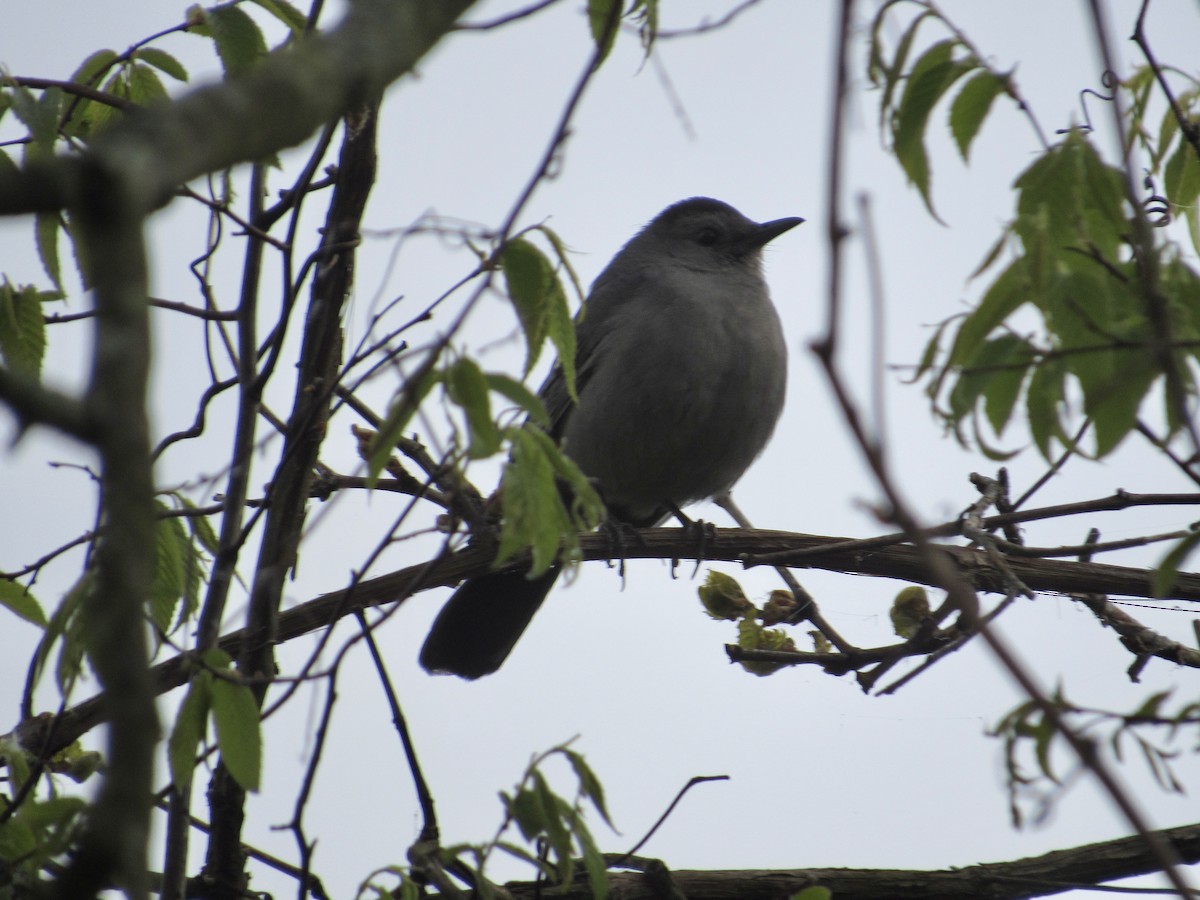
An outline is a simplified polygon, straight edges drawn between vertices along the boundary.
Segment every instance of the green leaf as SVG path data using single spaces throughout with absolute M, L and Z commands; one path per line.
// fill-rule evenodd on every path
M 512 817 L 525 840 L 531 841 L 545 830 L 545 817 L 542 805 L 538 797 L 532 790 L 522 789 L 513 797 L 502 794 L 507 811 Z
M 368 479 L 376 479 L 387 463 L 393 448 L 403 434 L 408 423 L 432 388 L 441 378 L 440 374 L 432 370 L 432 359 L 425 362 L 418 371 L 403 384 L 392 400 L 389 410 L 372 443 L 368 461 Z
M 95 571 L 89 570 L 83 573 L 79 579 L 67 592 L 51 619 L 37 653 L 45 659 L 54 643 L 60 644 L 55 669 L 56 686 L 65 696 L 80 676 L 87 645 L 86 639 L 85 606 L 95 590 Z M 42 663 L 40 659 L 35 665 L 40 669 Z
M 118 54 L 110 49 L 102 49 L 94 52 L 85 59 L 72 75 L 69 80 L 76 83 L 91 86 L 98 82 L 103 74 L 118 58 Z
M 233 4 L 223 4 L 198 11 L 202 17 L 201 24 L 193 26 L 188 31 L 212 37 L 226 75 L 243 71 L 252 66 L 267 53 L 265 39 L 259 27 L 249 15 Z
M 222 761 L 237 783 L 246 791 L 257 792 L 260 783 L 262 750 L 260 714 L 253 694 L 249 687 L 222 677 L 214 677 L 211 686 L 211 707 Z
M 1025 338 L 1009 334 L 996 338 L 995 365 L 1000 368 L 993 372 L 983 391 L 985 410 L 989 423 L 997 436 L 1002 435 L 1009 421 L 1030 367 L 1034 364 L 1034 350 Z
M 1176 583 L 1178 574 L 1186 560 L 1200 544 L 1200 531 L 1194 531 L 1174 546 L 1169 551 L 1155 569 L 1152 582 L 1153 590 L 1153 596 L 1157 598 L 1164 598 L 1169 596 Z
M 174 79 L 181 82 L 187 82 L 189 78 L 188 72 L 181 62 L 170 54 L 160 49 L 151 47 L 143 47 L 138 49 L 134 55 L 134 59 L 138 59 L 155 68 Z
M 549 419 L 544 404 L 539 396 L 531 391 L 524 383 L 501 373 L 486 373 L 484 377 L 489 389 L 498 393 L 515 403 L 538 424 L 543 427 L 549 427 Z
M 529 774 L 533 787 L 532 791 L 542 808 L 544 832 L 558 860 L 561 881 L 565 883 L 569 882 L 572 868 L 571 835 L 565 823 L 571 812 L 570 806 L 554 793 L 540 771 L 535 769 Z
M 968 277 L 968 281 L 972 281 L 981 275 L 991 267 L 996 261 L 1009 242 L 1010 232 L 1006 228 L 1001 234 L 997 240 L 989 249 L 977 267 Z
M 0 858 L 9 861 L 13 861 L 34 855 L 38 849 L 38 840 L 30 826 L 20 819 L 12 818 L 0 824 Z
M 1065 447 L 1067 440 L 1060 422 L 1060 411 L 1064 404 L 1064 390 L 1065 368 L 1060 359 L 1044 360 L 1034 368 L 1026 396 L 1026 405 L 1031 435 L 1046 461 L 1051 461 L 1051 442 L 1057 438 Z
M 197 749 L 205 735 L 211 699 L 212 674 L 202 670 L 195 675 L 179 708 L 168 742 L 168 754 L 170 773 L 176 789 L 184 793 L 191 782 L 196 762 Z
M 48 623 L 40 604 L 34 596 L 26 587 L 15 582 L 0 578 L 0 605 L 24 620 L 43 629 L 47 627 Z
M 1171 202 L 1173 209 L 1182 210 L 1194 207 L 1200 194 L 1200 159 L 1190 143 L 1181 137 L 1175 151 L 1168 160 L 1164 169 L 1165 183 L 1164 187 L 1167 198 Z
M 903 381 L 907 384 L 914 383 L 924 376 L 933 366 L 937 360 L 940 351 L 942 335 L 952 320 L 948 319 L 940 323 L 935 329 L 933 334 L 926 344 L 925 348 L 911 378 Z
M 606 900 L 608 887 L 607 866 L 604 857 L 582 820 L 576 820 L 574 832 L 577 844 L 580 849 L 588 879 L 592 897 L 598 900 Z
M 156 526 L 156 552 L 155 569 L 149 597 L 149 614 L 156 627 L 164 634 L 169 632 L 177 604 L 184 593 L 188 565 L 185 561 L 194 551 L 185 529 L 177 516 L 160 517 L 171 508 L 157 501 L 156 508 L 160 516 Z
M 829 889 L 821 886 L 810 886 L 791 896 L 790 900 L 832 900 L 834 895 Z
M 512 452 L 504 468 L 501 481 L 504 501 L 504 513 L 497 551 L 496 566 L 501 565 L 522 549 L 529 547 L 532 554 L 531 579 L 543 574 L 556 559 L 562 537 L 573 530 L 570 518 L 561 498 L 555 477 L 555 469 L 542 446 L 534 436 L 536 427 L 511 430 Z
M 41 305 L 45 299 L 56 299 L 61 295 L 38 291 L 34 286 L 13 287 L 5 278 L 0 284 L 0 358 L 15 372 L 36 377 L 40 372 L 45 350 L 45 324 Z
M 501 434 L 492 418 L 487 381 L 476 363 L 465 356 L 456 360 L 446 372 L 444 381 L 449 399 L 464 411 L 468 429 L 468 456 L 474 459 L 484 458 L 498 452 L 501 441 Z
M 535 245 L 523 238 L 515 238 L 505 245 L 501 260 L 508 295 L 513 304 L 526 338 L 526 361 L 524 372 L 526 376 L 536 363 L 547 335 L 551 301 L 550 281 L 555 280 L 550 263 Z
M 1005 90 L 1006 84 L 1005 80 L 986 70 L 978 73 L 965 83 L 951 105 L 949 117 L 950 128 L 964 162 L 969 160 L 970 148 L 986 117 L 995 98 Z
M 303 34 L 307 26 L 307 16 L 286 0 L 252 0 L 259 6 L 268 12 L 289 28 L 293 36 L 298 37 Z
M 554 250 L 557 263 L 567 272 L 576 295 L 582 302 L 586 296 L 583 286 L 577 273 L 571 263 L 569 250 L 559 235 L 547 225 L 542 224 L 535 227 L 539 232 L 544 235 Z
M 878 85 L 881 76 L 883 80 L 883 89 L 880 105 L 880 123 L 881 129 L 893 113 L 892 103 L 896 87 L 903 81 L 902 74 L 920 25 L 933 14 L 928 11 L 922 12 L 914 18 L 897 44 L 897 50 L 890 65 L 884 64 L 881 49 L 880 29 L 884 21 L 886 12 L 891 4 L 885 4 L 880 10 L 873 25 L 871 45 L 872 49 L 870 70 L 873 84 Z
M 908 77 L 893 123 L 893 151 L 909 179 L 918 189 L 931 216 L 941 222 L 932 204 L 930 189 L 930 173 L 924 139 L 928 120 L 934 106 L 959 77 L 976 67 L 973 61 L 951 59 L 958 42 L 949 39 L 934 44 L 918 59 Z
M 43 91 L 39 96 L 22 86 L 8 87 L 13 112 L 28 129 L 32 142 L 27 151 L 35 155 L 47 156 L 52 154 L 57 134 L 60 108 L 63 95 L 60 88 L 50 88 Z
M 1023 260 L 1019 259 L 1009 265 L 988 288 L 976 309 L 964 318 L 956 334 L 948 359 L 948 365 L 957 366 L 967 365 L 993 330 L 1030 299 L 1027 271 Z
M 576 400 L 575 373 L 576 335 L 565 292 L 552 264 L 536 246 L 527 240 L 518 237 L 507 243 L 503 251 L 501 262 L 507 289 L 525 334 L 527 350 L 524 374 L 528 374 L 536 363 L 547 336 L 555 346 L 569 395 Z
M 58 244 L 58 237 L 61 221 L 57 212 L 38 212 L 35 217 L 35 235 L 37 250 L 44 270 L 58 290 L 62 291 L 61 272 L 59 263 Z
M 215 556 L 219 550 L 219 539 L 206 516 L 194 515 L 186 517 L 187 524 L 193 536 L 206 551 Z M 191 500 L 181 493 L 173 494 L 186 509 L 194 511 L 198 508 Z
M 595 807 L 609 827 L 614 827 L 606 807 L 603 786 L 593 770 L 589 767 L 581 754 L 564 748 L 564 753 L 571 765 L 579 782 L 580 791 Z
M 615 41 L 619 28 L 621 12 L 621 0 L 588 0 L 588 16 L 589 26 L 593 40 L 600 53 L 599 61 L 606 59 Z
M 597 527 L 606 515 L 605 507 L 593 483 L 545 432 L 537 427 L 524 429 L 551 465 L 557 478 L 567 486 L 571 498 L 570 515 L 574 529 L 585 531 Z M 576 547 L 572 541 L 568 549 Z
M 144 106 L 153 103 L 168 100 L 168 95 L 166 89 L 154 68 L 150 66 L 134 63 L 129 66 L 127 74 L 129 86 L 129 96 L 131 100 L 139 105 Z

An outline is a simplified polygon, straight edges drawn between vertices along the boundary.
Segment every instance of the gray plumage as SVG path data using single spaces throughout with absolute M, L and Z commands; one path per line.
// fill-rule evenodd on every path
M 673 510 L 727 492 L 766 446 L 783 406 L 787 371 L 787 347 L 762 274 L 761 247 L 804 220 L 794 217 L 756 224 L 727 204 L 708 198 L 692 198 L 669 206 L 623 247 L 594 283 L 577 324 L 577 405 L 571 401 L 557 366 L 539 391 L 551 418 L 551 433 L 586 475 L 595 480 L 611 514 L 620 521 L 643 528 L 661 521 Z M 553 584 L 559 571 L 553 569 L 532 581 L 521 571 L 501 571 L 465 581 L 446 603 L 423 646 L 420 662 L 429 671 L 475 678 L 495 671 L 508 655 Z

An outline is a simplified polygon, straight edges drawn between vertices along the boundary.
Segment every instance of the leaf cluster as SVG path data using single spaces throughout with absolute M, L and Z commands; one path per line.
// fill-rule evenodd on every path
M 1133 197 L 1123 166 L 1106 162 L 1092 140 L 1091 125 L 1066 129 L 1015 179 L 1016 211 L 971 278 L 988 277 L 976 307 L 939 325 L 924 350 L 915 378 L 924 378 L 936 413 L 963 444 L 973 444 L 995 459 L 1013 455 L 991 446 L 982 424 L 998 438 L 1020 413 L 1038 450 L 1049 459 L 1057 446 L 1081 452 L 1073 436 L 1081 418 L 1092 424 L 1092 457 L 1106 457 L 1134 429 L 1145 402 L 1164 380 L 1177 379 L 1187 397 L 1195 397 L 1195 368 L 1200 350 L 1200 276 L 1183 251 L 1161 228 L 1146 238 L 1145 217 L 1158 210 L 1157 224 L 1166 224 L 1173 213 L 1187 220 L 1193 249 L 1199 249 L 1196 200 L 1200 193 L 1200 158 L 1191 121 L 1197 105 L 1195 81 L 1167 108 L 1156 131 L 1148 126 L 1151 90 L 1159 84 L 1152 69 L 1143 67 L 1128 80 L 1111 85 L 1129 121 L 1128 135 L 1147 161 L 1146 187 L 1152 188 L 1160 177 L 1166 196 Z M 931 114 L 942 99 L 953 95 L 948 114 L 949 131 L 964 162 L 997 97 L 1007 95 L 1024 110 L 1010 75 L 987 67 L 963 36 L 931 6 L 923 3 L 892 51 L 883 40 L 882 24 L 897 2 L 882 7 L 873 27 L 869 72 L 880 93 L 880 124 L 900 165 L 934 217 L 927 138 Z M 919 28 L 936 20 L 952 34 L 932 44 L 911 61 Z M 1169 396 L 1164 413 L 1171 434 L 1183 427 L 1183 405 Z
M 1056 758 L 1062 739 L 1054 720 L 1059 717 L 1069 720 L 1075 731 L 1092 742 L 1097 753 L 1106 747 L 1116 761 L 1123 762 L 1129 745 L 1133 746 L 1155 781 L 1163 790 L 1182 794 L 1185 790 L 1171 767 L 1182 751 L 1171 748 L 1183 729 L 1200 726 L 1200 702 L 1179 703 L 1174 710 L 1166 708 L 1172 692 L 1168 690 L 1155 692 L 1141 702 L 1137 708 L 1127 713 L 1083 708 L 1068 700 L 1061 687 L 1052 696 L 1053 709 L 1049 712 L 1030 700 L 1019 704 L 1002 718 L 991 733 L 1003 741 L 1006 777 L 1013 825 L 1019 828 L 1026 820 L 1021 801 L 1031 794 L 1041 796 L 1038 806 L 1044 809 L 1053 793 L 1064 790 L 1069 780 L 1059 773 Z M 1200 751 L 1200 743 L 1196 743 L 1191 752 Z M 1147 735 L 1152 728 L 1161 734 Z

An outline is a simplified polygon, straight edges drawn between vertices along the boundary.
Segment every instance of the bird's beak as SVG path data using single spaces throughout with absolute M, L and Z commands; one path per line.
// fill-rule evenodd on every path
M 743 239 L 746 251 L 756 250 L 764 246 L 778 236 L 804 222 L 805 219 L 798 217 L 787 217 L 759 224 L 748 234 Z

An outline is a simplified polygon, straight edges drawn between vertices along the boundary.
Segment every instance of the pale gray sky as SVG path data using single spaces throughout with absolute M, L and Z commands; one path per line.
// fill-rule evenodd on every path
M 486 840 L 502 814 L 495 793 L 511 787 L 532 754 L 572 737 L 604 781 L 619 836 L 594 823 L 604 850 L 626 850 L 650 826 L 688 777 L 726 773 L 732 781 L 696 788 L 644 851 L 676 868 L 941 867 L 1015 858 L 1128 833 L 1088 780 L 1071 788 L 1043 826 L 1015 832 L 1009 825 L 998 743 L 984 734 L 1019 698 L 982 647 L 968 647 L 890 698 L 864 697 L 851 679 L 799 668 L 761 680 L 727 664 L 722 647 L 733 627 L 702 615 L 688 566 L 631 562 L 624 591 L 615 570 L 589 563 L 572 585 L 556 590 L 500 674 L 477 683 L 428 677 L 415 665 L 417 647 L 446 592 L 432 591 L 407 603 L 378 633 L 436 797 L 445 843 Z M 787 409 L 773 443 L 735 492 L 741 506 L 762 527 L 861 537 L 885 530 L 865 508 L 879 500 L 806 346 L 823 327 L 826 266 L 826 176 L 834 5 L 764 0 L 725 29 L 659 44 L 659 63 L 644 65 L 635 40 L 625 35 L 585 97 L 553 179 L 539 188 L 521 221 L 548 222 L 579 254 L 574 265 L 589 283 L 622 243 L 663 206 L 697 193 L 722 198 L 757 220 L 800 214 L 810 221 L 769 248 L 766 270 L 793 352 Z M 570 0 L 499 33 L 457 33 L 387 95 L 381 118 L 379 182 L 370 204 L 348 337 L 355 341 L 378 303 L 403 293 L 417 309 L 469 269 L 470 257 L 434 237 L 396 235 L 427 212 L 496 226 L 529 177 L 591 48 L 580 3 Z M 1027 123 L 1003 100 L 979 138 L 969 170 L 957 159 L 938 111 L 931 129 L 935 200 L 948 228 L 933 222 L 879 143 L 876 95 L 865 91 L 862 31 L 856 37 L 846 215 L 861 192 L 869 198 L 883 258 L 888 363 L 913 363 L 934 324 L 978 295 L 967 279 L 1012 210 L 1011 182 L 1038 149 Z M 347 896 L 372 868 L 402 861 L 419 825 L 412 787 L 379 687 L 360 646 L 343 674 L 334 726 L 307 819 L 319 842 L 313 866 L 336 896 Z M 1083 3 L 946 1 L 944 8 L 1002 70 L 1011 67 L 1046 130 L 1079 119 L 1078 91 L 1101 86 Z M 1007 612 L 1001 627 L 1049 688 L 1059 681 L 1077 702 L 1130 708 L 1153 687 L 1195 691 L 1191 672 L 1152 662 L 1140 687 L 1123 677 L 1130 657 L 1088 614 L 1066 599 L 1039 597 Z M 106 4 L 46 0 L 7 11 L 0 63 L 14 74 L 64 78 L 98 46 L 122 47 L 176 22 L 183 10 L 151 0 Z M 93 485 L 80 473 L 47 469 L 44 459 L 78 459 L 77 449 L 38 430 L 11 450 L 0 476 L 9 511 L 0 527 L 1 569 L 22 565 L 87 528 Z M 930 417 L 922 391 L 887 377 L 888 448 L 908 498 L 930 520 L 950 518 L 975 498 L 966 475 L 996 466 L 959 449 Z M 290 603 L 341 587 L 383 534 L 402 500 L 344 496 L 316 510 Z M 321 695 L 295 701 L 267 724 L 267 781 L 250 804 L 247 840 L 288 859 L 296 856 L 290 835 L 269 828 L 287 819 L 310 748 Z M 205 380 L 196 327 L 163 317 L 157 327 L 154 412 L 160 434 L 191 422 L 194 385 Z M 888 606 L 900 583 L 797 572 L 837 627 L 862 646 L 891 641 Z M 1041 503 L 1188 487 L 1132 444 L 1109 461 L 1069 472 L 1042 492 Z M 185 267 L 201 248 L 205 221 L 195 208 L 178 204 L 151 220 L 155 294 L 196 303 L 196 283 Z M 861 242 L 849 243 L 845 364 L 862 399 L 870 386 L 869 313 Z M 517 372 L 521 360 L 512 313 L 501 300 L 485 297 L 462 338 L 492 368 Z M 1193 64 L 1200 24 L 1196 5 L 1157 0 L 1150 21 L 1150 37 L 1164 61 Z M 192 483 L 206 475 L 228 440 L 217 404 L 210 437 L 163 460 L 160 483 Z M 7 625 L 0 655 L 0 706 L 12 724 L 34 629 Z M 1194 821 L 1194 804 L 1162 793 L 1133 759 L 1123 772 L 1160 827 Z M 47 377 L 77 385 L 85 369 L 86 325 L 55 328 Z M 3 271 L 14 281 L 42 280 L 25 223 L 2 223 Z M 195 82 L 213 77 L 217 65 L 204 40 L 177 34 L 161 45 L 187 62 Z M 1097 520 L 1108 539 L 1187 520 L 1133 511 Z M 664 4 L 664 28 L 694 24 L 734 3 Z M 327 442 L 326 460 L 347 472 L 357 463 L 344 417 Z M 758 598 L 777 585 L 773 573 L 721 565 Z M 1187 641 L 1190 616 L 1139 609 L 1146 622 Z M 48 605 L 68 583 L 78 555 L 46 575 L 37 590 Z M 1030 450 L 1008 464 L 1019 490 L 1041 474 L 1045 464 Z M 220 299 L 230 307 L 239 262 L 234 252 L 213 277 Z M 392 547 L 374 574 L 414 562 L 428 542 Z M 1138 3 L 1110 2 L 1115 36 L 1129 34 Z M 1034 543 L 1076 543 L 1084 534 L 1030 530 Z M 292 886 L 263 871 L 251 887 L 286 896 Z M 308 641 L 281 652 L 285 673 L 304 661 Z M 380 379 L 364 395 L 381 409 L 395 384 Z M 519 4 L 492 1 L 471 16 L 487 19 Z M 495 465 L 472 470 L 485 491 L 495 480 Z M 1145 565 L 1158 557 L 1152 550 L 1112 560 Z M 284 411 L 291 387 L 281 381 L 271 402 Z M 1199 767 L 1185 755 L 1179 771 L 1194 785 Z M 704 506 L 697 513 L 725 525 L 724 513 Z M 516 878 L 522 871 L 501 863 L 496 873 Z M 1120 52 L 1136 62 L 1135 47 L 1119 40 Z

